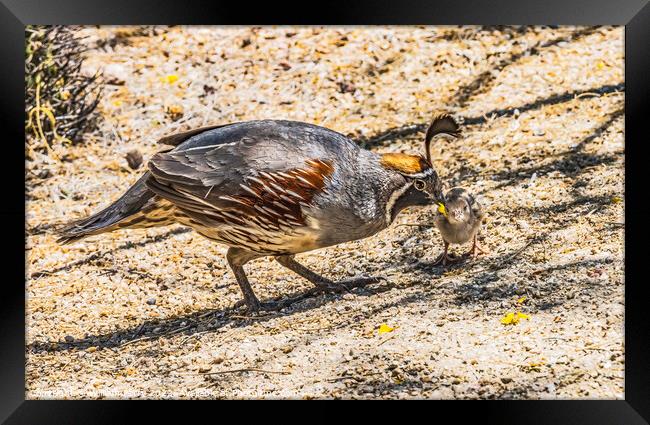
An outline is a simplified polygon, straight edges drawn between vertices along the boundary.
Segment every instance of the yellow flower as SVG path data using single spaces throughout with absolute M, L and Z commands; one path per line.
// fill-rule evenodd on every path
M 165 81 L 169 84 L 173 84 L 177 81 L 179 77 L 175 74 L 170 74 L 165 77 Z
M 388 333 L 394 331 L 394 328 L 389 326 L 388 325 L 384 323 L 385 324 L 381 324 L 378 331 L 379 334 Z
M 521 304 L 525 301 L 527 297 L 525 296 L 523 296 L 517 300 L 517 304 Z
M 546 364 L 545 360 L 543 357 L 540 361 L 536 362 L 533 361 L 526 365 L 521 365 L 520 367 L 523 371 L 528 372 L 540 372 L 542 367 Z
M 530 319 L 530 316 L 526 314 L 520 312 L 517 312 L 513 313 L 509 313 L 504 316 L 501 320 L 501 323 L 505 325 L 513 325 L 517 324 L 520 320 L 526 320 Z
M 605 65 L 603 61 L 598 61 L 596 65 L 596 68 L 599 70 L 603 69 Z
M 504 324 L 512 324 L 514 321 L 515 320 L 514 313 L 508 313 L 501 319 L 501 323 Z
M 120 100 L 115 100 L 112 102 L 113 106 L 118 107 L 122 105 L 122 101 Z

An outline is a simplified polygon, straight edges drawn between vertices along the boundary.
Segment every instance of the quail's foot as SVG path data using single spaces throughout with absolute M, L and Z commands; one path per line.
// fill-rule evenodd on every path
M 237 302 L 233 305 L 233 309 L 235 310 L 243 306 L 246 306 L 245 312 L 248 314 L 255 314 L 259 312 L 262 307 L 262 303 L 255 297 L 253 298 L 245 298 Z
M 443 240 L 444 244 L 444 250 L 442 254 L 433 262 L 433 265 L 438 265 L 442 264 L 444 266 L 457 262 L 461 259 L 460 258 L 450 255 L 448 251 L 449 245 L 450 244 Z
M 333 293 L 346 291 L 349 292 L 349 287 L 343 282 L 335 282 L 325 278 L 315 280 L 311 281 L 314 285 L 313 291 L 318 292 L 331 292 Z
M 452 255 L 447 252 L 443 252 L 438 258 L 437 256 L 436 260 L 431 264 L 436 265 L 440 265 L 445 266 L 458 262 L 461 258 Z
M 311 292 L 315 294 L 318 293 L 333 293 L 350 292 L 352 288 L 362 287 L 368 285 L 378 283 L 386 279 L 379 277 L 360 277 L 356 278 L 346 279 L 338 281 L 334 281 L 324 278 L 322 281 L 314 282 L 314 287 Z
M 282 256 L 277 256 L 276 260 L 281 264 L 314 284 L 316 292 L 340 292 L 345 291 L 349 292 L 351 288 L 357 287 L 380 282 L 384 278 L 368 277 L 364 277 L 348 279 L 336 282 L 326 278 L 312 271 L 296 261 L 293 255 L 284 255 Z
M 291 299 L 284 300 L 280 301 L 264 301 L 260 302 L 257 298 L 254 300 L 241 300 L 237 302 L 233 305 L 233 309 L 237 309 L 243 306 L 246 306 L 245 311 L 246 315 L 256 315 L 264 311 L 278 311 L 285 307 L 291 303 Z
M 341 285 L 345 287 L 348 291 L 352 288 L 358 287 L 362 287 L 368 285 L 379 283 L 387 279 L 383 277 L 359 277 L 357 278 L 346 279 L 336 283 L 337 285 Z
M 486 254 L 489 252 L 488 251 L 482 248 L 479 244 L 476 235 L 474 238 L 472 247 L 468 253 L 468 254 L 471 258 L 471 260 L 475 260 L 478 256 L 480 252 L 482 254 Z

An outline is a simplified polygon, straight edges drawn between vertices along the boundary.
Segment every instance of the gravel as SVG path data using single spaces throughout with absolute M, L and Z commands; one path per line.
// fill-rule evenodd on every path
M 623 262 L 624 160 L 623 27 L 538 27 L 223 27 L 83 27 L 89 47 L 85 73 L 101 68 L 111 81 L 99 108 L 104 123 L 79 146 L 53 146 L 66 159 L 58 161 L 37 150 L 27 163 L 27 398 L 389 398 L 624 399 L 624 305 Z M 137 149 L 145 161 L 161 147 L 154 141 L 166 134 L 206 124 L 264 118 L 285 118 L 312 122 L 363 139 L 369 148 L 383 152 L 421 152 L 423 133 L 403 129 L 426 123 L 434 113 L 447 111 L 466 121 L 462 138 L 433 145 L 434 165 L 450 187 L 460 185 L 477 194 L 489 217 L 480 237 L 489 254 L 446 268 L 431 265 L 443 247 L 436 228 L 398 225 L 431 222 L 432 210 L 411 208 L 400 215 L 395 225 L 370 238 L 300 255 L 299 261 L 335 280 L 357 275 L 385 277 L 384 281 L 343 294 L 311 295 L 276 313 L 251 318 L 231 308 L 242 296 L 225 262 L 225 248 L 179 227 L 114 232 L 62 247 L 56 244 L 53 226 L 95 211 L 115 199 L 141 175 L 127 164 L 127 153 Z M 310 284 L 271 261 L 261 258 L 246 269 L 261 300 L 303 295 Z M 500 320 L 514 311 L 530 317 L 505 325 Z M 376 136 L 399 129 L 380 142 Z M 454 252 L 463 253 L 470 247 L 453 247 Z

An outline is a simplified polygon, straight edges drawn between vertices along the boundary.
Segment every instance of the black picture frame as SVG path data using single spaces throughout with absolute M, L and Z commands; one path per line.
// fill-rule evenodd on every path
M 647 424 L 650 419 L 650 342 L 649 321 L 645 314 L 644 280 L 642 268 L 645 251 L 640 243 L 647 234 L 642 221 L 649 212 L 644 202 L 643 147 L 642 110 L 650 96 L 649 78 L 650 60 L 647 48 L 650 43 L 650 6 L 646 0 L 605 1 L 573 0 L 480 2 L 476 0 L 423 2 L 411 0 L 389 1 L 354 1 L 330 3 L 289 3 L 269 2 L 254 4 L 239 2 L 185 0 L 180 2 L 121 0 L 108 1 L 70 0 L 61 1 L 3 0 L 0 6 L 0 29 L 3 61 L 0 67 L 0 83 L 2 87 L 3 149 L 1 219 L 6 248 L 1 256 L 3 276 L 0 316 L 0 420 L 9 423 L 124 423 L 134 418 L 133 410 L 144 410 L 150 422 L 175 411 L 175 407 L 118 401 L 25 401 L 25 268 L 25 257 L 21 253 L 25 245 L 25 200 L 20 181 L 24 171 L 24 149 L 18 139 L 24 139 L 24 25 L 29 24 L 256 24 L 343 24 L 347 25 L 404 24 L 448 25 L 491 24 L 625 25 L 625 215 L 626 227 L 635 231 L 625 233 L 625 362 L 625 401 L 513 401 L 481 402 L 466 406 L 445 402 L 423 407 L 423 414 L 442 419 L 443 410 L 451 414 L 455 423 L 476 415 L 485 423 L 549 424 Z M 223 415 L 222 406 L 200 404 L 212 415 Z M 331 415 L 341 420 L 341 412 L 321 409 L 319 420 Z M 274 412 L 266 407 L 265 412 L 272 417 Z M 363 410 L 375 410 L 381 414 L 383 407 Z

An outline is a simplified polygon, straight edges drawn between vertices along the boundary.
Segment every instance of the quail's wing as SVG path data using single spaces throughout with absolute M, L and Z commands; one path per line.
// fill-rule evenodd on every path
M 206 131 L 223 127 L 234 124 L 236 123 L 225 124 L 208 126 L 198 128 L 165 136 L 158 140 L 158 143 L 161 144 L 173 146 L 177 146 L 179 145 L 193 136 L 197 135 Z
M 203 132 L 193 136 L 174 150 L 155 154 L 148 164 L 152 175 L 146 185 L 158 195 L 168 200 L 189 216 L 207 226 L 214 226 L 223 223 L 241 225 L 252 220 L 271 229 L 276 229 L 280 226 L 296 226 L 305 224 L 302 207 L 310 205 L 314 196 L 324 191 L 327 181 L 333 172 L 332 163 L 316 148 L 311 150 L 311 154 L 304 154 L 297 147 L 296 141 L 278 132 L 265 132 L 261 128 L 232 125 Z
M 474 196 L 469 195 L 469 201 L 470 209 L 472 210 L 472 214 L 478 219 L 481 220 L 483 219 L 485 214 L 484 213 L 482 206 Z

